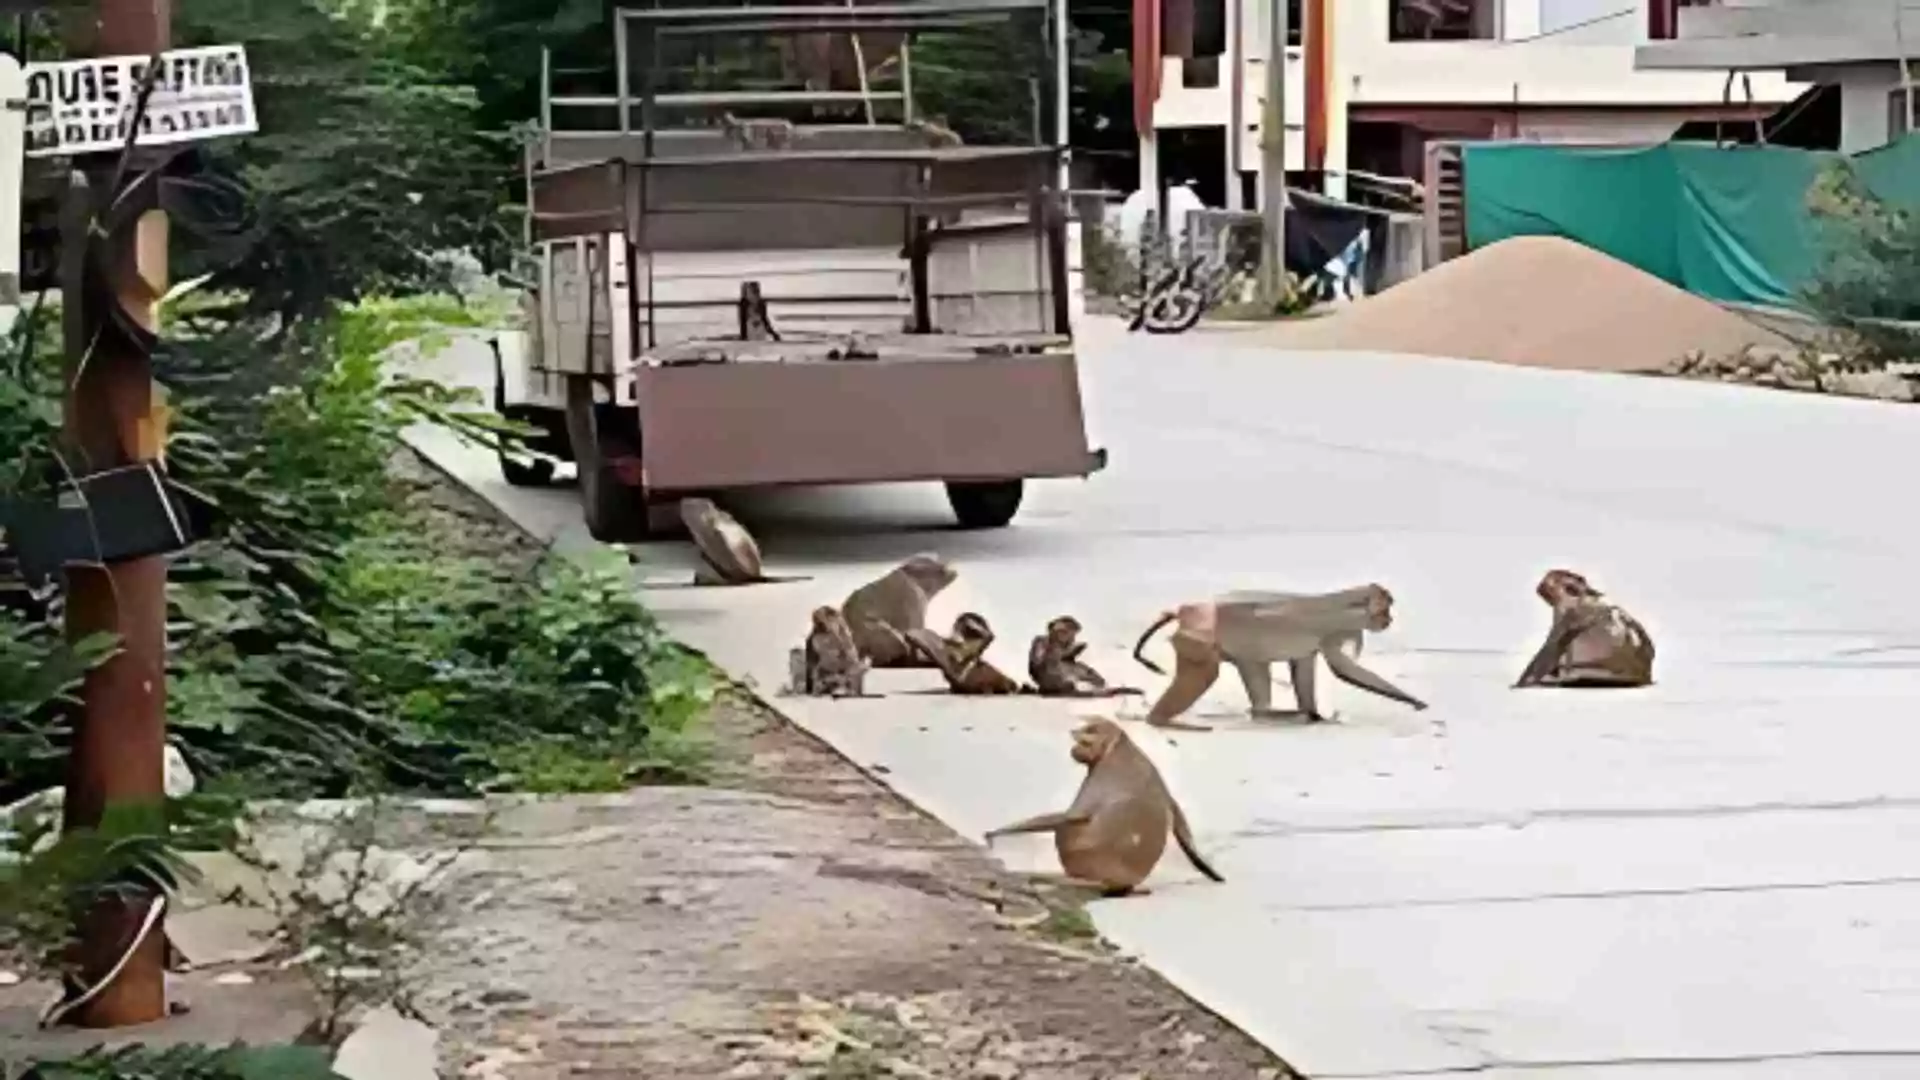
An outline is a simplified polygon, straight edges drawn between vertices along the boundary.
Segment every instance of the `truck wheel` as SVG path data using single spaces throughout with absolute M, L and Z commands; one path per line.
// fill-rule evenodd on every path
M 552 483 L 555 471 L 554 463 L 546 460 L 516 460 L 501 452 L 499 459 L 501 473 L 508 484 L 515 487 L 545 487 Z M 538 411 L 519 406 L 507 406 L 501 412 L 506 419 L 517 423 L 548 429 L 551 423 Z M 544 437 L 528 438 L 528 448 L 550 452 L 547 444 L 553 441 L 551 433 Z
M 1010 480 L 979 482 L 948 482 L 945 486 L 949 502 L 961 527 L 968 529 L 996 528 L 1006 526 L 1018 511 L 1024 495 L 1024 480 Z
M 583 516 L 590 536 L 602 542 L 617 543 L 641 541 L 648 537 L 648 517 L 643 493 L 622 483 L 607 462 L 609 458 L 638 454 L 638 432 L 627 433 L 612 421 L 618 410 L 594 403 L 592 382 L 586 377 L 567 377 L 567 431 L 577 465 Z

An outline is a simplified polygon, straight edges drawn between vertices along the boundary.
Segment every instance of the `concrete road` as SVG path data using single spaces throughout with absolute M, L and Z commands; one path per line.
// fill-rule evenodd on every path
M 1163 768 L 1228 884 L 1204 882 L 1171 851 L 1146 896 L 1096 904 L 1099 928 L 1313 1078 L 1488 1075 L 1506 1080 L 1879 1080 L 1920 1076 L 1920 591 L 1909 557 L 1920 522 L 1905 472 L 1920 458 L 1920 411 L 1722 386 L 1374 355 L 1264 352 L 1226 335 L 1131 339 L 1098 333 L 1084 366 L 1092 433 L 1113 464 L 1093 480 L 1040 483 L 1009 530 L 953 533 L 937 489 L 803 494 L 743 503 L 774 570 L 814 580 L 736 590 L 650 587 L 649 601 L 675 633 L 773 694 L 813 604 L 839 601 L 856 584 L 913 551 L 938 548 L 961 566 L 961 581 L 935 604 L 936 622 L 975 606 L 1002 631 L 997 662 L 1021 671 L 1020 647 L 1050 614 L 1075 611 L 1110 677 L 1161 685 L 1122 656 L 1159 609 L 1232 586 L 1323 591 L 1378 579 L 1397 594 L 1396 626 L 1368 644 L 1367 663 L 1434 704 L 1421 714 L 1320 679 L 1339 723 L 1309 727 L 1246 722 L 1238 680 L 1225 678 L 1198 711 L 1221 729 L 1172 739 L 1130 727 Z M 1054 702 L 957 700 L 923 693 L 929 674 L 880 676 L 887 699 L 838 703 L 779 698 L 788 714 L 966 835 L 1065 804 L 1079 779 L 1065 752 L 1076 706 Z M 1576 567 L 1639 614 L 1659 642 L 1658 686 L 1643 692 L 1514 692 L 1507 688 L 1548 623 L 1532 583 L 1553 566 Z M 573 492 L 507 490 L 488 459 L 430 437 L 429 452 L 534 530 L 580 543 Z M 655 581 L 684 581 L 690 549 L 665 542 L 643 552 Z M 1049 867 L 1046 841 L 1021 837 L 998 848 L 1019 869 Z M 483 379 L 484 354 L 469 350 L 440 362 Z

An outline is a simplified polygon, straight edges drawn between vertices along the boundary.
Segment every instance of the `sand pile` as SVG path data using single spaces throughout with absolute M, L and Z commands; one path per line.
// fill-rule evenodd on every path
M 1514 237 L 1453 259 L 1379 294 L 1356 301 L 1322 317 L 1274 325 L 1253 335 L 1266 343 L 1289 348 L 1376 350 L 1462 358 L 1531 366 L 1602 371 L 1652 371 L 1664 369 L 1690 351 L 1723 356 L 1749 346 L 1768 351 L 1792 348 L 1785 338 L 1741 316 L 1602 253 L 1558 237 Z

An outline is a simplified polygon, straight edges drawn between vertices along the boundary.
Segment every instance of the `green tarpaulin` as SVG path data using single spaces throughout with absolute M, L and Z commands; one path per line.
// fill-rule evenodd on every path
M 1518 235 L 1559 235 L 1604 252 L 1699 295 L 1725 301 L 1775 305 L 1789 304 L 1818 262 L 1815 236 L 1806 205 L 1807 190 L 1823 166 L 1842 155 L 1785 148 L 1678 143 L 1632 149 L 1579 148 L 1527 143 L 1473 143 L 1462 147 L 1465 224 L 1468 247 L 1476 248 Z M 1900 205 L 1920 206 L 1920 135 L 1850 159 L 1863 184 L 1880 197 Z

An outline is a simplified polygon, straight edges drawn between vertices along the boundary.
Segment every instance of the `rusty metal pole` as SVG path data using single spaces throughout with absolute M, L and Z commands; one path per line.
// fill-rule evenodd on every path
M 86 677 L 76 718 L 67 778 L 64 828 L 95 827 L 109 805 L 160 803 L 164 800 L 166 559 L 158 555 L 104 567 L 69 567 L 66 624 L 70 640 L 106 631 L 119 637 L 120 653 Z M 154 406 L 150 356 L 120 344 L 121 335 L 100 332 L 112 314 L 90 305 L 68 321 L 68 373 L 65 428 L 74 470 L 91 472 L 156 457 L 150 417 Z M 156 930 L 143 940 L 110 983 L 75 1010 L 70 1018 L 82 1027 L 116 1027 L 157 1021 L 166 1015 L 163 935 Z M 149 55 L 169 47 L 171 0 L 99 0 L 91 17 L 79 13 L 67 27 L 77 55 Z M 111 276 L 116 300 L 130 316 L 152 328 L 154 304 L 166 285 L 166 218 L 153 211 L 113 238 Z M 81 918 L 76 961 L 82 990 L 99 986 L 125 954 L 140 930 L 150 898 L 134 895 L 108 900 Z M 104 189 L 114 173 L 111 166 L 93 172 L 91 206 L 97 216 L 118 193 Z M 71 279 L 62 283 L 63 306 L 83 303 Z M 68 234 L 63 246 L 81 241 Z

